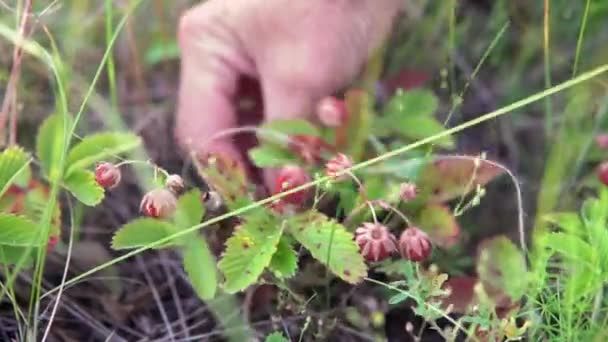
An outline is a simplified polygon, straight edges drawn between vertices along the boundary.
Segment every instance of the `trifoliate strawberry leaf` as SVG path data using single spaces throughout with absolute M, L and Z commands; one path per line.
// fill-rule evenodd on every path
M 279 242 L 277 250 L 272 257 L 269 268 L 277 278 L 288 278 L 292 277 L 296 273 L 298 265 L 298 258 L 297 254 L 287 236 L 283 236 Z
M 336 275 L 347 282 L 353 284 L 359 283 L 367 274 L 367 267 L 351 232 L 347 231 L 343 225 L 318 212 L 311 211 L 294 216 L 288 222 L 288 230 L 293 237 L 303 246 L 310 251 L 311 255 L 320 262 L 325 265 Z
M 87 168 L 94 164 L 136 148 L 141 143 L 141 139 L 137 135 L 130 133 L 106 132 L 87 136 L 70 149 L 67 159 L 67 166 L 68 174 L 76 169 L 80 169 Z
M 96 182 L 94 172 L 82 169 L 74 169 L 64 180 L 64 185 L 79 201 L 88 206 L 94 206 L 100 203 L 104 197 L 104 189 Z
M 0 154 L 0 198 L 17 179 L 20 175 L 22 173 L 29 169 L 28 166 L 31 160 L 30 156 L 20 147 L 9 147 Z
M 431 203 L 424 207 L 420 212 L 416 222 L 420 229 L 426 232 L 429 236 L 432 242 L 437 245 L 445 248 L 453 246 L 458 240 L 460 233 L 460 228 L 458 223 L 448 206 L 440 204 L 433 204 Z
M 156 219 L 148 218 L 141 218 L 132 221 L 122 226 L 115 234 L 112 240 L 112 248 L 118 250 L 135 248 L 147 246 L 158 241 L 171 236 L 179 231 L 177 228 L 170 223 Z M 155 248 L 159 249 L 173 246 L 179 244 L 174 240 L 170 240 L 170 241 L 155 247 Z
M 268 335 L 267 335 L 264 341 L 265 342 L 288 342 L 290 341 L 286 338 L 285 338 L 283 334 L 279 332 L 274 332 Z
M 215 258 L 210 249 L 205 239 L 201 236 L 194 235 L 189 237 L 182 249 L 183 255 L 183 260 L 184 268 L 187 274 L 193 288 L 199 297 L 204 300 L 213 299 L 216 293 L 218 281 Z
M 65 145 L 67 142 L 66 135 L 71 123 L 71 119 L 66 115 L 54 114 L 47 118 L 40 127 L 37 135 L 36 146 L 37 155 L 42 169 L 47 177 L 51 180 L 55 180 L 62 169 L 61 158 Z
M 2 213 L 0 216 L 0 245 L 20 247 L 38 247 L 43 245 L 43 239 L 37 226 L 35 223 L 24 217 L 18 216 L 11 214 L 6 214 Z
M 173 222 L 178 229 L 186 229 L 198 225 L 201 221 L 205 214 L 205 208 L 201 196 L 201 192 L 197 189 L 193 189 L 179 197 L 176 211 L 173 217 Z
M 248 151 L 249 156 L 254 165 L 260 168 L 273 167 L 279 167 L 288 164 L 296 162 L 297 160 L 294 155 L 287 150 L 278 146 L 270 143 L 266 143 L 254 148 L 253 148 Z
M 218 264 L 219 269 L 223 272 L 225 279 L 224 288 L 227 293 L 235 293 L 244 289 L 250 285 L 255 283 L 264 270 L 270 263 L 273 256 L 277 249 L 284 227 L 273 214 L 260 210 L 245 217 L 243 223 L 236 228 L 236 232 L 226 243 L 226 248 L 222 258 Z

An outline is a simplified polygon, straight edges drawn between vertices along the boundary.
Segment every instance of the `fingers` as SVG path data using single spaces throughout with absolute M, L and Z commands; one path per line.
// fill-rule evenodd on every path
M 179 41 L 182 52 L 180 87 L 177 107 L 176 136 L 180 143 L 188 152 L 203 155 L 209 153 L 221 153 L 241 163 L 243 158 L 234 144 L 233 136 L 226 131 L 237 126 L 237 120 L 234 101 L 239 76 L 250 71 L 251 67 L 247 57 L 233 37 L 230 27 L 225 21 L 227 17 L 223 3 L 211 1 L 198 6 L 186 12 L 180 21 L 179 32 Z

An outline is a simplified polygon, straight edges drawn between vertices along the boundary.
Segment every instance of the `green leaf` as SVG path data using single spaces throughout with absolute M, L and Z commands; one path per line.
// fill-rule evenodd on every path
M 260 168 L 273 167 L 280 167 L 297 161 L 293 154 L 286 150 L 276 145 L 267 143 L 251 149 L 247 152 L 250 158 L 254 165 Z
M 0 245 L 0 266 L 5 264 L 10 265 L 17 264 L 28 250 L 28 247 L 18 247 L 14 246 Z M 24 267 L 31 267 L 34 261 L 34 257 L 37 253 L 38 247 L 30 248 L 30 254 L 25 257 Z
M 387 132 L 395 133 L 412 140 L 420 140 L 443 132 L 446 128 L 438 121 L 431 117 L 408 116 L 401 119 L 400 120 L 399 126 L 393 126 L 393 123 L 384 121 L 380 121 L 380 125 L 386 125 Z M 435 144 L 443 148 L 449 149 L 454 148 L 455 144 L 454 140 L 451 136 L 447 136 L 432 142 Z
M 179 231 L 178 229 L 168 222 L 150 218 L 141 218 L 132 221 L 122 226 L 115 234 L 112 240 L 112 248 L 117 250 L 124 249 L 131 249 L 149 245 L 162 239 L 167 238 Z M 177 245 L 176 241 L 173 240 L 156 247 L 158 249 Z
M 226 243 L 226 248 L 222 258 L 218 265 L 225 277 L 224 290 L 229 293 L 235 293 L 240 291 L 255 283 L 264 270 L 270 263 L 273 256 L 276 251 L 284 228 L 273 214 L 260 210 L 244 218 L 244 222 L 237 228 L 235 233 Z
M 279 332 L 274 332 L 265 337 L 265 342 L 288 342 L 290 341 L 286 338 L 285 338 L 283 334 Z
M 584 264 L 588 267 L 595 267 L 597 257 L 596 252 L 591 245 L 574 235 L 558 232 L 556 233 L 550 233 L 550 234 L 547 240 L 547 247 L 553 251 L 561 254 L 561 256 L 573 261 Z
M 409 181 L 418 179 L 421 172 L 431 161 L 432 157 L 420 157 L 422 158 L 390 159 L 381 163 L 378 167 L 367 169 L 371 174 L 383 176 L 383 175 L 387 175 L 391 177 L 395 177 L 401 180 Z
M 525 258 L 517 247 L 505 236 L 499 236 L 482 242 L 480 246 L 480 251 L 477 263 L 477 271 L 480 279 L 485 286 L 504 291 L 512 300 L 517 301 L 523 296 L 527 289 L 528 285 L 528 276 Z
M 383 114 L 387 118 L 396 126 L 400 126 L 400 121 L 407 117 L 429 117 L 434 114 L 438 107 L 438 99 L 430 90 L 417 89 L 408 91 L 398 90 L 394 96 L 389 101 L 385 107 Z
M 2 213 L 0 216 L 0 245 L 20 247 L 38 247 L 43 245 L 43 240 L 37 225 L 35 223 L 24 217 Z
M 400 292 L 390 297 L 388 303 L 391 305 L 395 305 L 400 303 L 410 298 L 410 297 L 409 293 L 401 292 Z
M 68 174 L 76 169 L 83 169 L 102 161 L 133 149 L 140 145 L 141 140 L 137 135 L 130 133 L 106 132 L 87 136 L 73 147 L 71 149 L 68 154 L 67 163 Z
M 273 256 L 270 263 L 269 268 L 274 274 L 277 278 L 289 278 L 295 275 L 298 265 L 298 257 L 296 252 L 293 248 L 292 245 L 285 235 L 280 240 L 276 251 Z
M 179 197 L 176 212 L 173 218 L 175 226 L 179 229 L 186 229 L 194 226 L 200 224 L 205 212 L 205 208 L 201 196 L 201 192 L 197 189 L 193 189 Z
M 176 40 L 168 41 L 164 39 L 160 39 L 153 42 L 151 46 L 146 50 L 144 57 L 145 65 L 152 66 L 158 63 L 174 59 L 177 59 L 180 55 L 180 49 L 178 44 Z
M 548 214 L 544 217 L 546 221 L 556 225 L 566 232 L 573 234 L 579 235 L 583 233 L 584 227 L 579 215 L 573 212 L 558 212 L 556 213 Z
M 345 227 L 337 222 L 318 212 L 312 211 L 297 215 L 289 220 L 288 229 L 297 241 L 310 251 L 311 255 L 320 262 L 327 266 L 336 275 L 347 282 L 353 284 L 360 283 L 367 274 L 367 267 L 351 232 L 347 231 Z
M 96 181 L 93 172 L 81 169 L 75 169 L 64 179 L 64 185 L 79 201 L 88 206 L 94 206 L 100 203 L 104 197 L 104 190 Z
M 319 130 L 307 120 L 301 119 L 280 119 L 271 121 L 262 125 L 261 128 L 262 129 L 260 134 L 263 139 L 264 135 L 264 130 L 269 130 L 280 133 L 288 135 L 304 135 L 319 136 L 320 134 Z
M 41 165 L 42 169 L 50 180 L 55 180 L 58 176 L 62 167 L 61 162 L 61 158 L 65 145 L 66 141 L 65 137 L 67 133 L 66 128 L 69 129 L 71 119 L 66 115 L 55 114 L 48 117 L 41 126 L 38 132 L 36 143 L 36 147 L 37 155 Z M 64 122 L 66 120 L 69 122 Z
M 460 228 L 458 223 L 448 206 L 440 204 L 433 204 L 431 203 L 424 207 L 419 214 L 417 221 L 419 228 L 428 233 L 433 243 L 445 248 L 453 246 L 457 242 L 460 235 Z
M 183 248 L 183 261 L 185 270 L 188 275 L 192 286 L 199 297 L 204 300 L 212 299 L 215 296 L 218 282 L 215 257 L 210 250 L 208 245 L 203 237 L 195 236 L 190 236 Z
M 17 179 L 24 171 L 28 169 L 28 166 L 31 160 L 29 155 L 20 147 L 9 147 L 0 154 L 0 197 L 2 197 L 7 190 Z

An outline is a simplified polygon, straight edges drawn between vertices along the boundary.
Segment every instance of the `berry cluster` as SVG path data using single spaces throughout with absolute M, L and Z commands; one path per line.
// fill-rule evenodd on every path
M 377 262 L 385 259 L 397 251 L 406 259 L 417 262 L 425 260 L 431 253 L 432 245 L 427 234 L 418 228 L 413 226 L 404 230 L 398 241 L 385 225 L 377 222 L 365 222 L 356 230 L 355 240 L 364 258 L 369 261 Z M 327 160 L 324 167 L 326 176 L 335 181 L 344 181 L 350 177 L 358 182 L 363 192 L 362 185 L 350 170 L 353 166 L 353 160 L 345 154 L 336 152 L 335 147 L 318 137 L 306 135 L 295 135 L 290 137 L 288 148 L 308 165 L 319 165 L 323 160 Z M 310 189 L 305 186 L 311 182 L 310 174 L 302 167 L 295 165 L 285 165 L 279 171 L 272 192 L 272 196 L 286 193 L 271 206 L 278 213 L 285 214 L 302 208 L 311 195 Z M 177 208 L 177 197 L 185 191 L 184 181 L 179 175 L 167 174 L 164 187 L 151 190 L 145 194 L 140 204 L 140 211 L 148 217 L 164 219 L 173 215 Z M 319 102 L 317 109 L 318 120 L 324 125 L 333 128 L 342 126 L 349 120 L 345 102 L 334 97 L 327 97 Z M 95 177 L 98 184 L 105 189 L 111 189 L 117 186 L 121 180 L 120 164 L 116 165 L 108 162 L 102 162 L 95 168 Z M 403 202 L 409 202 L 415 199 L 417 192 L 416 184 L 404 183 L 400 187 L 400 197 Z M 206 204 L 213 203 L 213 207 L 220 207 L 221 199 L 217 193 L 206 192 L 201 200 Z
M 428 258 L 432 250 L 432 245 L 428 236 L 425 232 L 416 227 L 409 227 L 403 231 L 398 241 L 385 225 L 378 223 L 365 222 L 356 231 L 356 241 L 360 248 L 362 254 L 366 260 L 376 262 L 384 260 L 398 250 L 402 257 L 410 261 L 419 262 L 423 261 Z
M 140 210 L 144 215 L 155 218 L 166 218 L 172 216 L 177 207 L 177 198 L 185 189 L 185 185 L 181 176 L 175 174 L 171 174 L 166 176 L 165 185 L 163 188 L 154 189 L 145 194 L 140 204 Z M 115 187 L 120 183 L 121 177 L 121 173 L 119 165 L 106 162 L 102 162 L 95 168 L 95 178 L 97 183 L 105 189 L 111 189 Z

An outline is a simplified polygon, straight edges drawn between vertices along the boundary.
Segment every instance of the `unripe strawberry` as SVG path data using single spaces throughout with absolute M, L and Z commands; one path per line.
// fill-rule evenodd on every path
M 290 165 L 282 168 L 277 176 L 274 194 L 276 194 L 290 190 L 301 186 L 309 182 L 310 182 L 310 177 L 303 168 L 294 165 Z M 310 190 L 304 189 L 287 195 L 280 200 L 290 204 L 299 205 L 303 204 L 307 200 Z
M 366 222 L 356 230 L 355 235 L 356 236 L 355 241 L 359 246 L 361 254 L 366 260 L 375 262 L 383 260 L 390 256 L 396 249 L 396 237 L 389 231 L 387 227 L 381 224 Z
M 157 218 L 166 218 L 171 216 L 175 212 L 177 205 L 177 200 L 174 194 L 170 191 L 166 189 L 156 189 L 147 193 L 143 198 L 140 205 L 140 211 L 147 216 Z
M 413 183 L 407 182 L 400 184 L 400 197 L 403 202 L 409 202 L 415 199 L 417 195 L 418 191 L 417 186 Z
M 324 126 L 333 128 L 343 126 L 341 125 L 345 124 L 348 118 L 348 113 L 347 108 L 345 102 L 332 96 L 329 96 L 324 98 L 318 103 L 317 108 L 317 116 L 319 120 Z
M 330 153 L 334 152 L 335 148 L 317 136 L 299 134 L 291 136 L 288 145 L 288 149 L 298 156 L 308 164 L 313 165 L 319 164 L 323 159 L 323 153 Z
M 416 262 L 423 261 L 430 256 L 432 249 L 432 244 L 427 234 L 423 231 L 416 227 L 410 227 L 403 231 L 399 240 L 399 250 L 403 258 Z
M 346 155 L 341 153 L 339 153 L 336 155 L 326 163 L 326 174 L 330 177 L 334 178 L 338 180 L 344 180 L 349 176 L 346 174 L 342 174 L 338 176 L 339 173 L 343 171 L 352 167 L 353 163 L 352 159 Z
M 98 164 L 95 170 L 95 178 L 97 183 L 102 187 L 106 189 L 110 189 L 116 186 L 120 183 L 121 177 L 121 173 L 120 169 L 113 164 L 107 162 L 103 162 Z
M 597 173 L 599 179 L 604 185 L 608 185 L 608 161 L 604 161 L 598 166 Z
M 182 177 L 176 174 L 172 174 L 167 177 L 167 178 L 165 182 L 165 187 L 170 191 L 176 196 L 180 195 L 184 190 L 185 189 L 185 185 L 183 180 Z
M 598 134 L 595 138 L 596 145 L 601 149 L 608 149 L 608 133 L 601 133 L 603 134 Z

